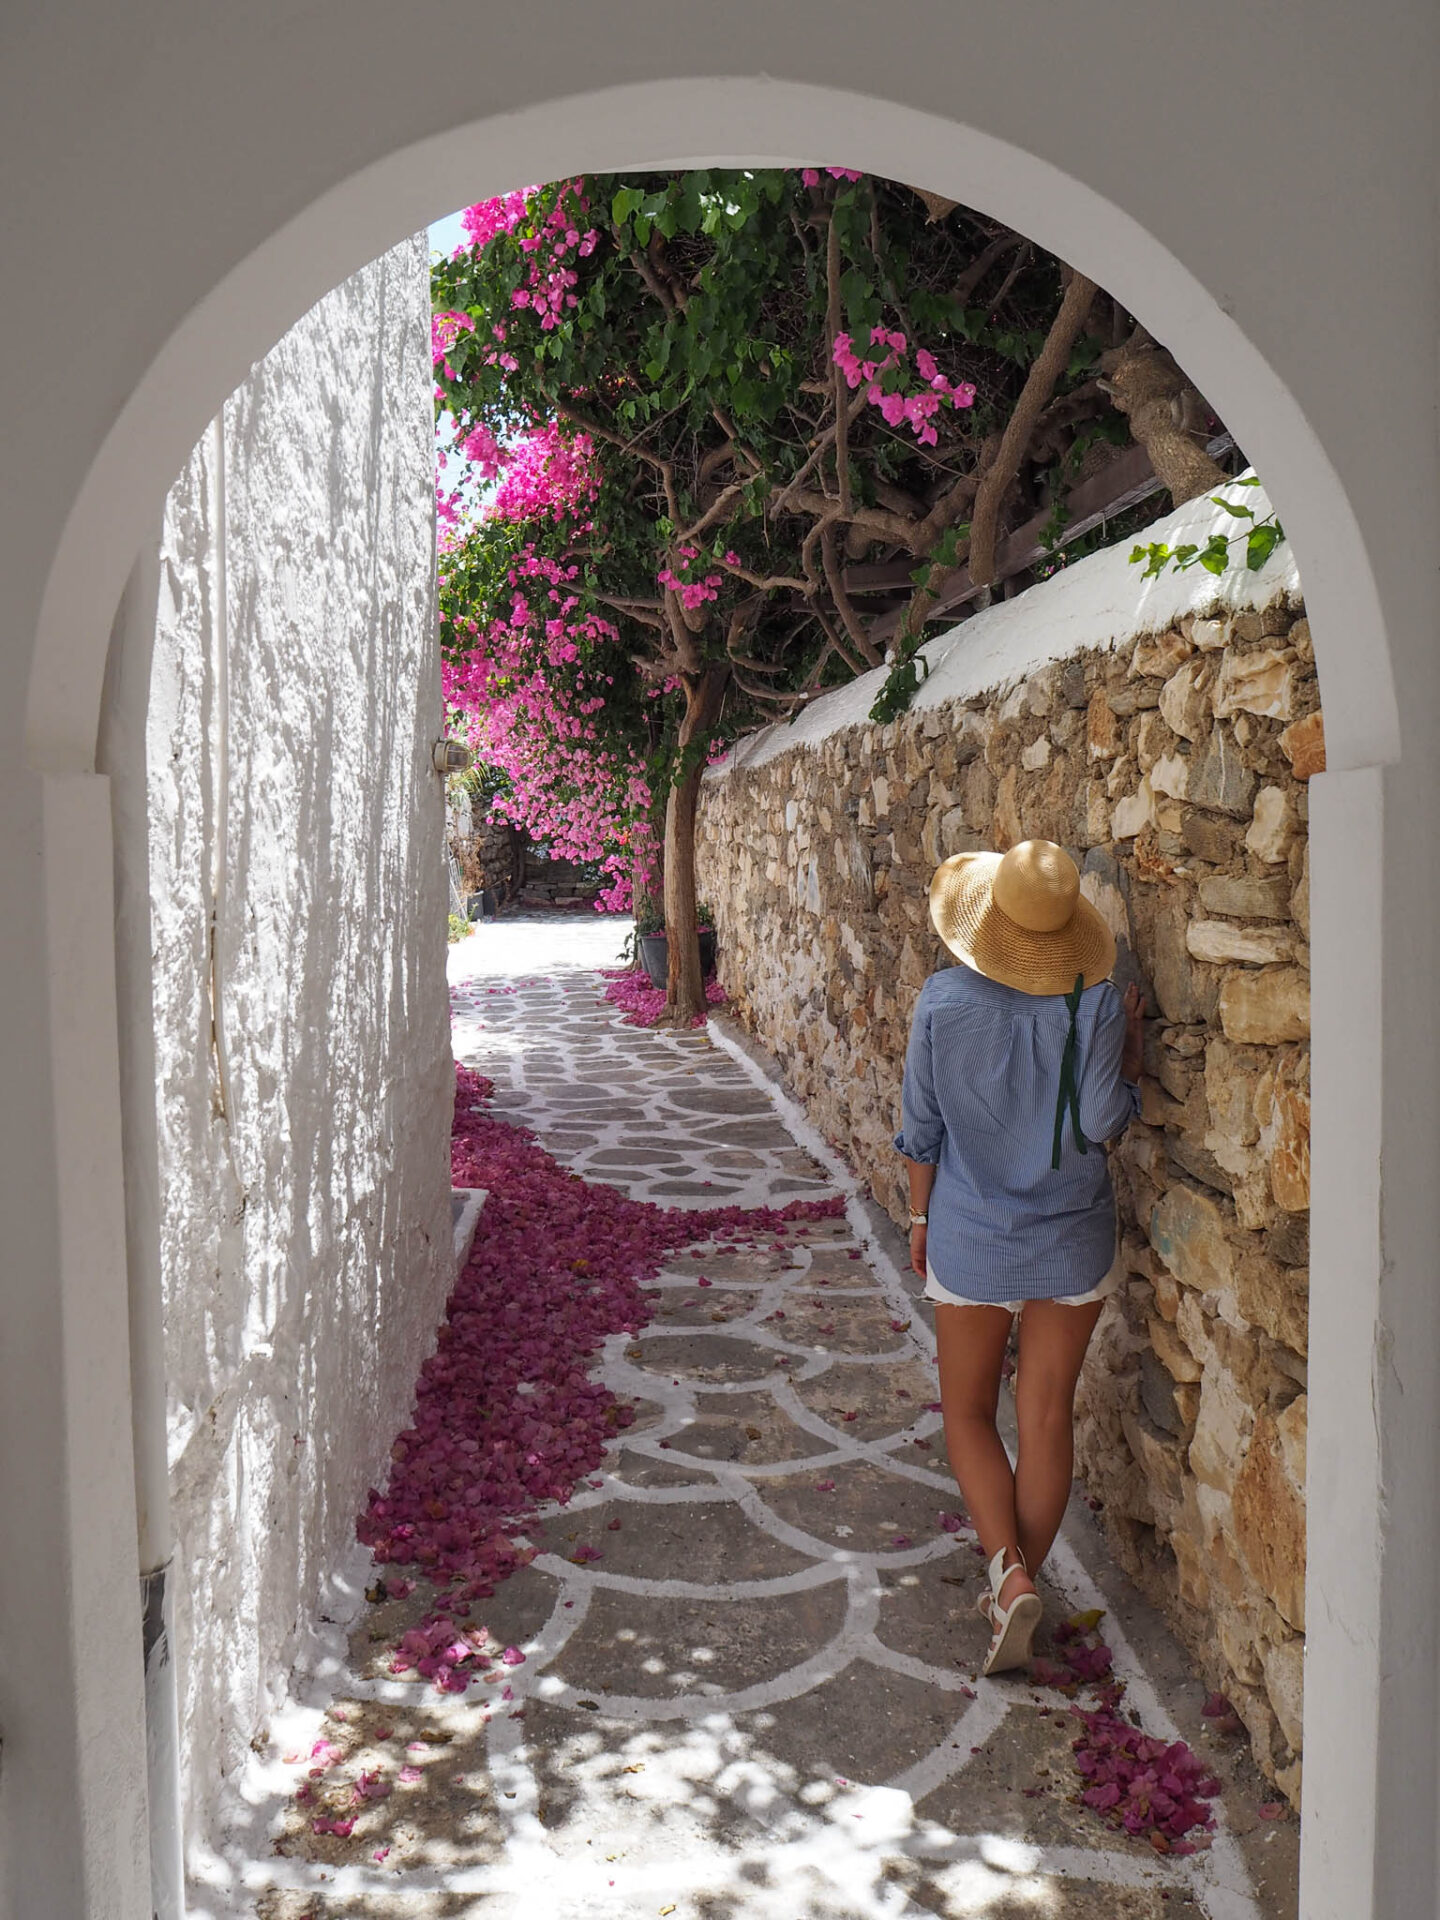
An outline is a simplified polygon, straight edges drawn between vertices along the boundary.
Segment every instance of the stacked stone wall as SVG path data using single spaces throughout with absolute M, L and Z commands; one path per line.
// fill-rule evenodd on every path
M 1299 1803 L 1304 1602 L 1309 1087 L 1307 779 L 1323 765 L 1323 731 L 1308 623 L 1292 592 L 1262 607 L 1106 642 L 976 697 L 913 711 L 890 725 L 851 724 L 748 765 L 743 755 L 706 776 L 699 829 L 700 890 L 717 911 L 721 977 L 740 1020 L 775 1054 L 810 1113 L 899 1223 L 907 1207 L 894 1134 L 910 1012 L 925 977 L 950 961 L 928 924 L 927 881 L 948 854 L 1046 836 L 1068 847 L 1119 941 L 1118 979 L 1138 978 L 1149 998 L 1142 1117 L 1112 1151 L 1127 1282 L 1101 1321 L 1080 1394 L 1077 1458 L 1119 1561 L 1158 1604 L 1244 1721 L 1261 1768 Z

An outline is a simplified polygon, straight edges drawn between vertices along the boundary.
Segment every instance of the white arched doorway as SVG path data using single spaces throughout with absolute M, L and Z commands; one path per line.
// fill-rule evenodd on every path
M 15 1339 L 0 1364 L 6 1450 L 0 1514 L 43 1569 L 3 1594 L 8 1644 L 37 1646 L 34 1669 L 5 1676 L 6 1772 L 4 1846 L 15 1912 L 144 1913 L 144 1792 L 133 1761 L 141 1733 L 113 952 L 105 928 L 75 953 L 61 911 L 76 889 L 107 897 L 110 829 L 106 783 L 92 773 L 105 655 L 118 596 L 174 471 L 245 368 L 327 287 L 454 200 L 591 167 L 706 159 L 839 160 L 949 193 L 1004 217 L 1112 288 L 1174 351 L 1231 422 L 1277 498 L 1306 578 L 1326 705 L 1332 771 L 1314 785 L 1315 1111 L 1310 1617 L 1304 1904 L 1306 1920 L 1428 1910 L 1435 1753 L 1429 1433 L 1436 1397 L 1433 1313 L 1427 1295 L 1435 1078 L 1419 1035 L 1434 876 L 1421 864 L 1406 898 L 1387 880 L 1430 810 L 1423 747 L 1435 720 L 1429 667 L 1410 658 L 1430 613 L 1428 571 L 1404 544 L 1434 495 L 1427 440 L 1408 438 L 1397 385 L 1375 376 L 1371 426 L 1392 409 L 1391 437 L 1336 430 L 1324 366 L 1334 315 L 1286 314 L 1264 275 L 1279 241 L 1220 194 L 1206 153 L 1130 166 L 1126 144 L 1142 119 L 1076 111 L 1050 27 L 965 28 L 902 6 L 893 26 L 913 58 L 877 79 L 890 54 L 834 48 L 834 11 L 807 3 L 779 27 L 758 8 L 713 52 L 699 23 L 630 21 L 601 49 L 529 22 L 530 40 L 501 47 L 476 22 L 472 54 L 532 105 L 480 119 L 459 83 L 447 103 L 457 131 L 415 139 L 451 81 L 401 60 L 388 77 L 395 111 L 368 119 L 321 89 L 289 101 L 286 45 L 247 46 L 238 79 L 221 70 L 226 48 L 177 35 L 171 76 L 203 94 L 228 87 L 307 128 L 236 169 L 196 267 L 165 254 L 126 309 L 129 330 L 99 352 L 101 397 L 64 459 L 42 461 L 18 433 L 26 507 L 9 536 L 27 542 L 10 589 L 17 645 L 7 660 L 9 895 L 21 916 L 7 952 L 14 1059 L 1 1114 L 16 1212 Z M 390 40 L 383 23 L 324 7 L 335 46 L 385 64 Z M 1411 484 L 1402 510 L 1375 511 L 1363 482 L 1383 446 Z M 1289 269 L 1303 305 L 1327 286 L 1325 249 L 1287 234 Z M 156 219 L 185 220 L 186 199 L 132 189 L 136 258 Z M 1132 56 L 1124 91 L 1171 88 L 1161 49 Z M 759 76 L 813 71 L 804 27 L 827 45 L 828 85 Z M 461 33 L 439 7 L 413 10 L 410 32 Z M 43 376 L 21 328 L 10 370 Z M 1087 163 L 1042 158 L 1060 128 Z M 164 132 L 126 125 L 141 150 Z M 645 83 L 581 88 L 643 71 Z

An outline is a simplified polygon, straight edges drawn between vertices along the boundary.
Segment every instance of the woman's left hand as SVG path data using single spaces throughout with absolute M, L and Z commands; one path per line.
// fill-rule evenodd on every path
M 927 1227 L 923 1224 L 912 1226 L 910 1233 L 910 1251 L 912 1270 L 923 1280 L 927 1278 Z

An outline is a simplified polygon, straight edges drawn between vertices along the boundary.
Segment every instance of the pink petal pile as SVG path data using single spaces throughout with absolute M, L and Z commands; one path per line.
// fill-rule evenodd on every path
M 528 1130 L 501 1122 L 483 1109 L 493 1084 L 459 1066 L 451 1161 L 454 1184 L 489 1191 L 474 1251 L 448 1302 L 435 1350 L 421 1368 L 411 1423 L 394 1442 L 388 1486 L 371 1490 L 356 1532 L 382 1565 L 419 1565 L 441 1591 L 440 1602 L 396 1647 L 391 1668 L 417 1671 L 445 1692 L 461 1692 L 490 1661 L 485 1630 L 462 1625 L 455 1618 L 535 1555 L 523 1533 L 542 1502 L 567 1503 L 578 1481 L 600 1464 L 607 1444 L 633 1421 L 633 1411 L 590 1375 L 589 1364 L 606 1336 L 640 1331 L 652 1314 L 642 1288 L 677 1249 L 699 1240 L 732 1246 L 787 1233 L 792 1223 L 842 1216 L 841 1196 L 771 1208 L 663 1209 L 579 1178 L 538 1147 Z M 517 1650 L 505 1649 L 503 1664 L 518 1664 Z
M 1201 1760 L 1184 1741 L 1167 1742 L 1149 1736 L 1106 1707 L 1092 1712 L 1078 1711 L 1084 1732 L 1073 1744 L 1077 1769 L 1090 1782 L 1080 1797 L 1111 1824 L 1134 1836 L 1147 1836 L 1156 1850 L 1181 1855 L 1196 1852 L 1196 1843 L 1185 1837 L 1195 1830 L 1210 1831 L 1215 1817 L 1207 1802 L 1220 1792 L 1220 1781 L 1208 1775 Z
M 652 1027 L 658 1024 L 665 1011 L 667 997 L 665 990 L 652 987 L 644 973 L 628 971 L 604 973 L 603 997 L 622 1010 L 625 1016 L 624 1024 L 639 1027 Z M 706 983 L 705 997 L 708 1005 L 724 1005 L 727 997 L 718 980 L 712 979 Z M 704 1016 L 698 1015 L 691 1023 L 695 1028 L 704 1025 Z
M 1093 1710 L 1073 1708 L 1082 1730 L 1072 1745 L 1077 1769 L 1088 1784 L 1079 1797 L 1109 1824 L 1132 1835 L 1146 1837 L 1157 1852 L 1190 1855 L 1207 1842 L 1215 1817 L 1207 1802 L 1220 1793 L 1220 1785 L 1185 1741 L 1168 1742 L 1152 1737 L 1121 1714 L 1124 1685 L 1113 1674 L 1113 1654 L 1098 1633 L 1098 1614 L 1081 1614 L 1058 1624 L 1053 1635 L 1059 1662 L 1037 1657 L 1031 1668 L 1031 1681 L 1052 1687 L 1073 1698 L 1083 1685 L 1096 1689 L 1101 1704 Z M 1199 1831 L 1199 1843 L 1185 1836 Z

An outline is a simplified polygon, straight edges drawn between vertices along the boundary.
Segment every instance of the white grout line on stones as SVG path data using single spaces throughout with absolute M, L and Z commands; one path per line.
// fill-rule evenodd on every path
M 542 1517 L 550 1525 L 622 1500 L 640 1507 L 731 1503 L 770 1538 L 806 1556 L 807 1566 L 774 1578 L 724 1583 L 618 1574 L 542 1551 L 533 1565 L 558 1584 L 549 1619 L 523 1646 L 527 1663 L 506 1673 L 514 1695 L 509 1712 L 475 1690 L 507 1849 L 500 1866 L 415 1867 L 391 1872 L 281 1860 L 244 1863 L 238 1876 L 248 1888 L 285 1886 L 394 1899 L 442 1891 L 504 1901 L 504 1920 L 542 1901 L 551 1920 L 627 1920 L 646 1903 L 714 1894 L 716 1864 L 703 1846 L 691 1858 L 607 1868 L 564 1851 L 538 1818 L 540 1789 L 527 1741 L 526 1702 L 567 1706 L 589 1697 L 553 1670 L 599 1593 L 722 1604 L 789 1596 L 844 1581 L 846 1616 L 830 1642 L 776 1676 L 726 1694 L 692 1691 L 667 1697 L 598 1695 L 604 1716 L 640 1727 L 678 1724 L 724 1744 L 734 1715 L 775 1708 L 854 1668 L 872 1667 L 952 1693 L 967 1685 L 960 1674 L 888 1647 L 879 1637 L 882 1572 L 969 1552 L 972 1534 L 938 1534 L 909 1549 L 866 1552 L 834 1544 L 780 1518 L 762 1496 L 769 1484 L 862 1464 L 953 1504 L 957 1490 L 944 1474 L 898 1455 L 908 1441 L 940 1430 L 932 1414 L 878 1439 L 856 1440 L 807 1407 L 793 1387 L 838 1367 L 933 1360 L 933 1339 L 893 1259 L 873 1234 L 857 1182 L 794 1103 L 713 1023 L 707 1039 L 625 1028 L 617 1012 L 594 1005 L 594 978 L 529 985 L 490 1008 L 481 994 L 454 996 L 456 1050 L 496 1080 L 496 1110 L 519 1118 L 583 1175 L 666 1205 L 774 1206 L 824 1189 L 792 1185 L 774 1146 L 754 1147 L 758 1168 L 718 1168 L 709 1158 L 732 1144 L 679 1133 L 670 1095 L 705 1085 L 703 1069 L 723 1056 L 722 1087 L 760 1091 L 772 1116 L 845 1195 L 848 1234 L 790 1238 L 784 1267 L 757 1282 L 714 1280 L 715 1294 L 746 1292 L 754 1304 L 733 1321 L 650 1328 L 606 1342 L 599 1369 L 608 1386 L 659 1406 L 660 1421 L 616 1440 L 618 1451 L 695 1474 L 693 1483 L 647 1488 L 611 1474 Z M 916 1803 L 965 1768 L 1022 1698 L 1027 1682 L 984 1682 L 941 1742 L 883 1787 L 850 1788 L 821 1812 L 799 1806 L 763 1763 L 730 1762 L 710 1787 L 762 1825 L 767 1887 L 744 1886 L 745 1920 L 789 1917 L 824 1889 L 855 1920 L 895 1920 L 921 1911 L 884 1871 L 898 1853 L 925 1864 L 960 1911 L 989 1912 L 997 1899 L 1045 1901 L 1055 1877 L 1133 1888 L 1186 1885 L 1211 1920 L 1259 1920 L 1238 1847 L 1222 1832 L 1210 1851 L 1165 1864 L 1105 1847 L 1041 1847 L 985 1834 L 956 1835 L 916 1813 Z M 787 1339 L 762 1321 L 786 1299 L 810 1294 L 815 1252 L 857 1244 L 879 1286 L 825 1287 L 826 1304 L 879 1295 L 910 1336 L 882 1354 L 838 1352 Z M 803 1432 L 827 1445 L 825 1453 L 752 1466 L 705 1460 L 658 1442 L 685 1433 L 709 1395 L 762 1393 Z M 625 1348 L 696 1334 L 738 1340 L 799 1363 L 743 1381 L 707 1382 L 659 1376 L 626 1360 Z M 346 1672 L 343 1647 L 307 1691 L 433 1706 L 427 1682 L 362 1681 Z M 560 1099 L 568 1083 L 541 1070 L 537 1051 L 562 1062 L 571 1039 L 581 1042 L 584 1077 L 614 1074 L 623 1111 Z M 1123 1633 L 1111 1633 L 1117 1669 L 1146 1718 L 1174 1738 L 1173 1727 Z M 1074 1604 L 1103 1604 L 1104 1597 L 1063 1540 L 1047 1573 Z M 637 1167 L 597 1164 L 595 1156 L 648 1141 L 676 1150 L 645 1179 Z M 716 1176 L 705 1196 L 664 1194 L 678 1161 L 696 1167 L 684 1184 Z M 695 1111 L 690 1126 L 722 1130 L 758 1117 Z M 694 1275 L 672 1266 L 650 1284 L 667 1290 L 693 1286 Z M 538 1014 L 551 1044 L 527 1053 L 520 1039 Z

